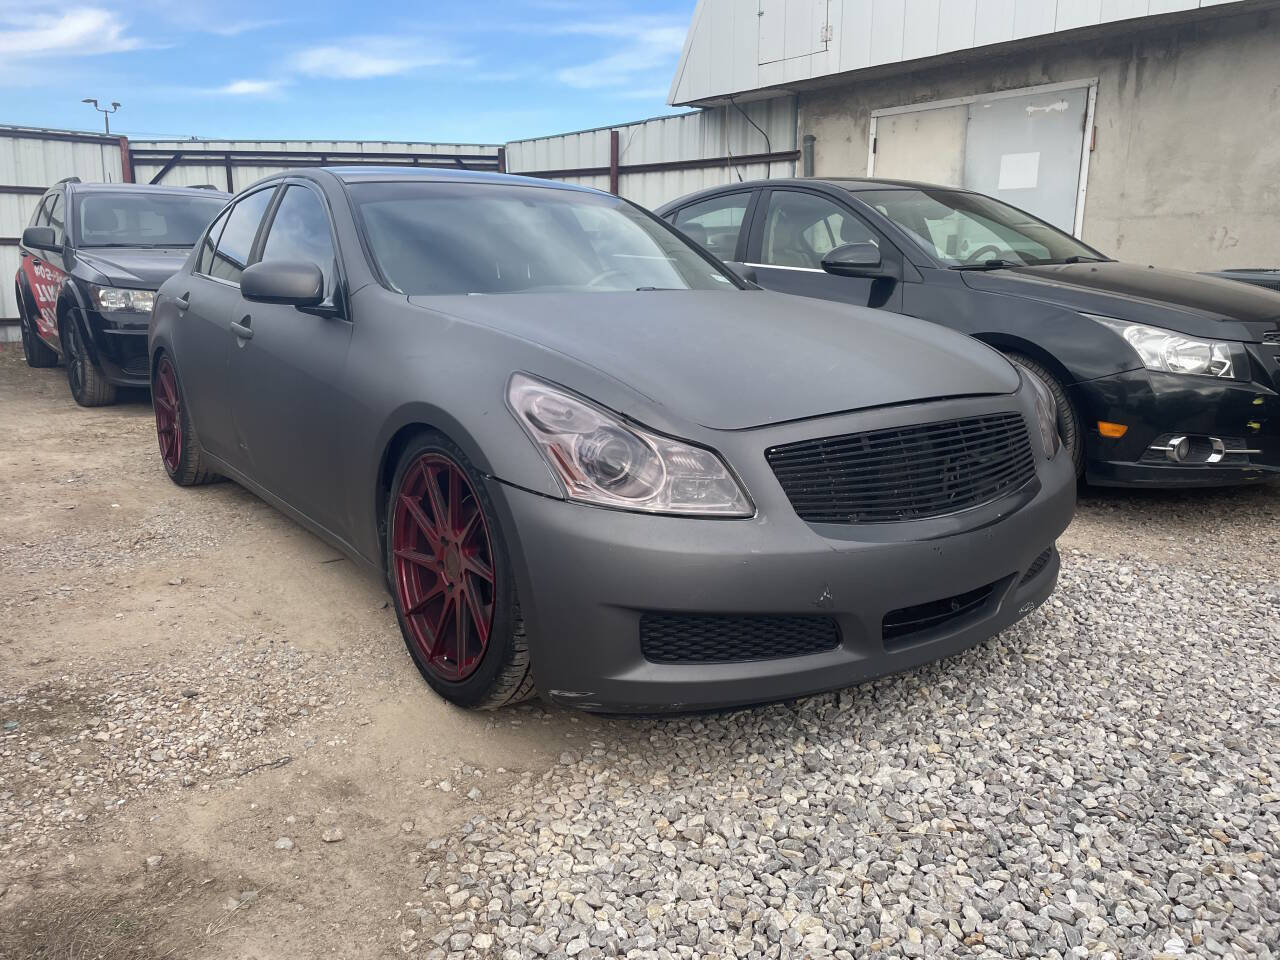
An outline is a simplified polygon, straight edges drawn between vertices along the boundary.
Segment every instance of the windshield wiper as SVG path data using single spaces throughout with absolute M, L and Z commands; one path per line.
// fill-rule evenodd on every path
M 949 269 L 958 271 L 973 270 L 992 270 L 1012 267 L 1025 266 L 1026 264 L 1019 262 L 1015 262 L 1004 259 L 989 259 L 979 263 L 952 265 Z
M 1045 261 L 1049 263 L 1074 264 L 1088 262 L 1110 262 L 1106 258 L 1083 255 L 1074 255 L 1058 260 Z

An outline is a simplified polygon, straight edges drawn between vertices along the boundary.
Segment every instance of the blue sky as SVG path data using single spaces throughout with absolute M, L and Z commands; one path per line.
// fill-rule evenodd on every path
M 88 0 L 61 6 L 0 0 L 0 123 L 97 130 L 103 119 L 80 100 L 89 97 L 122 103 L 111 129 L 134 137 L 189 136 L 244 139 L 366 139 L 497 142 L 609 124 L 672 112 L 665 100 L 696 0 L 508 0 L 367 4 L 321 0 L 249 3 L 244 0 Z

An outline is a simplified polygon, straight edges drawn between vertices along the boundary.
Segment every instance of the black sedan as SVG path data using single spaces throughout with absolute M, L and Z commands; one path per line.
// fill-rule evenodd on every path
M 1022 211 L 979 193 L 894 180 L 806 179 L 738 183 L 686 196 L 659 208 L 660 214 L 749 279 L 768 289 L 878 308 L 933 321 L 992 344 L 1042 380 L 1058 401 L 1060 431 L 1078 472 L 1101 485 L 1202 486 L 1258 481 L 1280 469 L 1280 293 L 1191 273 L 1120 263 Z
M 432 688 L 461 706 L 492 707 L 540 693 L 557 702 L 587 709 L 681 709 L 776 699 L 840 686 L 930 660 L 979 642 L 1033 610 L 1053 591 L 1059 564 L 1052 544 L 1072 517 L 1075 490 L 1070 461 L 1060 450 L 1051 395 L 987 346 L 920 321 L 828 303 L 797 313 L 794 299 L 751 288 L 660 220 L 622 200 L 586 189 L 499 175 L 365 168 L 315 169 L 268 179 L 243 192 L 213 224 L 184 268 L 161 288 L 149 335 L 157 427 L 164 469 L 183 486 L 227 475 L 329 540 L 388 582 L 407 647 Z

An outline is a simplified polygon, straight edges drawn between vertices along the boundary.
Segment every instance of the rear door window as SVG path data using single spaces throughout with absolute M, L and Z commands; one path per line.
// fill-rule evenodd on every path
M 686 206 L 677 211 L 674 218 L 674 225 L 689 238 L 718 258 L 726 261 L 735 259 L 742 228 L 751 197 L 750 190 L 716 197 Z
M 64 212 L 65 208 L 62 191 L 54 194 L 51 202 L 48 206 L 48 225 L 53 228 L 55 235 L 55 244 L 62 245 L 65 235 Z
M 240 276 L 249 260 L 257 233 L 274 192 L 274 188 L 266 188 L 246 196 L 232 207 L 215 249 L 212 263 L 209 270 L 210 276 L 238 284 Z
M 199 257 L 194 272 L 204 275 L 210 275 L 210 271 L 213 264 L 215 249 L 226 221 L 230 208 L 219 215 L 212 224 L 201 242 Z

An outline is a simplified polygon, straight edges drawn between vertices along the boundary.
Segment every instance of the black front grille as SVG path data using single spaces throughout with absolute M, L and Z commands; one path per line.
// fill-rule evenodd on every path
M 803 519 L 814 522 L 861 523 L 908 521 L 940 516 L 983 505 L 1019 488 L 1035 475 L 1035 460 L 1025 422 L 1019 413 L 1009 412 L 803 441 L 768 449 L 766 457 L 795 510 Z
M 123 363 L 121 370 L 125 374 L 132 377 L 141 377 L 146 376 L 149 372 L 149 358 L 145 355 L 141 356 L 129 358 Z
M 642 653 L 648 661 L 659 663 L 721 663 L 772 659 L 805 655 L 835 649 L 840 643 L 839 627 L 832 618 L 821 616 L 733 616 L 656 613 L 644 613 L 640 625 Z
M 996 584 L 989 584 L 961 594 L 891 611 L 885 615 L 882 625 L 882 636 L 887 647 L 902 643 L 919 634 L 927 632 L 980 611 L 984 608 L 994 591 Z
M 1052 556 L 1052 547 L 1042 552 L 1032 563 L 1024 574 L 1019 583 L 1019 587 L 1026 585 L 1034 579 L 1048 564 Z

